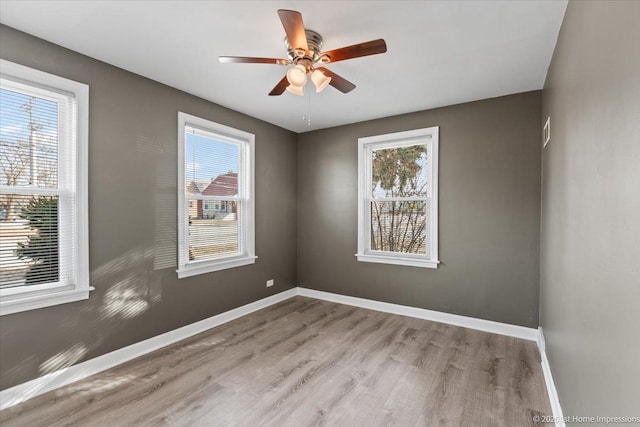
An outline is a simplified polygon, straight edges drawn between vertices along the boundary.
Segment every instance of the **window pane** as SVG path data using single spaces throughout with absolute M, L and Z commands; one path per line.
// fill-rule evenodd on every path
M 219 201 L 209 201 L 197 200 L 202 216 L 190 218 L 188 227 L 189 237 L 189 261 L 203 260 L 232 255 L 239 253 L 239 241 L 238 202 L 233 200 Z
M 59 260 L 58 197 L 42 196 L 32 196 L 12 194 L 2 194 L 0 198 L 0 288 L 58 282 L 59 278 Z
M 427 231 L 428 227 L 427 214 L 428 209 L 426 201 L 413 201 L 387 202 L 373 201 L 371 205 L 371 250 L 404 253 L 427 254 Z
M 426 145 L 417 145 L 401 147 L 372 150 L 372 197 L 395 197 L 428 196 L 427 154 Z
M 58 102 L 5 89 L 0 89 L 0 180 L 1 185 L 16 186 L 32 185 L 47 188 L 56 188 L 58 183 L 58 127 L 59 113 Z
M 238 191 L 239 145 L 217 140 L 213 138 L 195 133 L 188 127 L 186 131 L 185 163 L 186 191 L 188 195 L 237 196 Z

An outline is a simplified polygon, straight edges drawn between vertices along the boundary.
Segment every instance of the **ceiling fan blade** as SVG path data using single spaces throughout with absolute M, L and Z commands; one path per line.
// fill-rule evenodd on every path
M 289 44 L 293 49 L 303 49 L 309 51 L 302 16 L 299 12 L 290 10 L 279 9 L 278 14 L 286 33 Z
M 355 58 L 372 55 L 384 53 L 388 50 L 385 41 L 382 39 L 375 40 L 337 49 L 322 53 L 321 56 L 325 55 L 329 57 L 329 62 L 335 62 Z
M 288 59 L 270 58 L 244 57 L 232 56 L 221 56 L 218 58 L 221 63 L 259 63 L 266 64 L 287 65 L 290 63 Z
M 347 93 L 351 91 L 357 87 L 355 85 L 342 77 L 323 67 L 315 68 L 320 71 L 327 76 L 331 78 L 329 84 L 343 93 Z
M 290 84 L 285 75 L 272 90 L 269 94 L 269 96 L 277 96 L 282 94 Z

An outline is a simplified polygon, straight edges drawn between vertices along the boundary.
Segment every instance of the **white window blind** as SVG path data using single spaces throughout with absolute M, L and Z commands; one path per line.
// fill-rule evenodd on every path
M 179 113 L 179 192 L 180 206 L 179 219 L 180 255 L 178 272 L 180 277 L 242 265 L 254 262 L 253 225 L 253 135 L 192 116 Z
M 436 267 L 438 262 L 437 257 L 437 150 L 438 136 L 437 127 L 359 139 L 359 212 L 358 261 L 377 262 L 426 267 Z
M 417 141 L 410 144 L 395 147 L 381 148 L 370 147 L 367 153 L 372 168 L 371 191 L 366 197 L 370 207 L 371 226 L 370 239 L 370 251 L 376 251 L 423 254 L 428 255 L 429 250 L 427 243 L 429 238 L 428 221 L 429 190 L 428 163 L 429 151 L 426 142 Z
M 3 61 L 0 83 L 0 292 L 3 314 L 36 307 L 31 304 L 24 304 L 23 298 L 28 298 L 38 306 L 52 305 L 43 299 L 54 292 L 59 303 L 77 299 L 78 291 L 84 291 L 87 297 L 89 288 L 86 261 L 86 244 L 80 242 L 80 235 L 86 226 L 86 217 L 79 218 L 79 205 L 85 205 L 78 187 L 78 128 L 78 98 L 68 80 Z M 76 83 L 81 95 L 83 108 L 86 108 L 87 87 Z M 58 81 L 63 83 L 61 88 L 47 86 Z

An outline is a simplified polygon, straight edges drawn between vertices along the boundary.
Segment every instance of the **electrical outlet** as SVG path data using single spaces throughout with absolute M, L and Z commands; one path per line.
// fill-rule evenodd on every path
M 266 283 L 266 287 L 272 287 L 274 284 L 274 280 L 272 279 L 268 280 Z

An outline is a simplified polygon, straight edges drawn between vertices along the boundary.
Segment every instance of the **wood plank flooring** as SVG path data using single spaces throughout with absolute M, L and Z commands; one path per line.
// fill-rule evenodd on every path
M 535 415 L 551 415 L 538 350 L 533 342 L 432 322 L 300 297 L 295 297 L 104 372 L 0 412 L 1 426 L 156 426 L 384 426 L 531 426 Z

